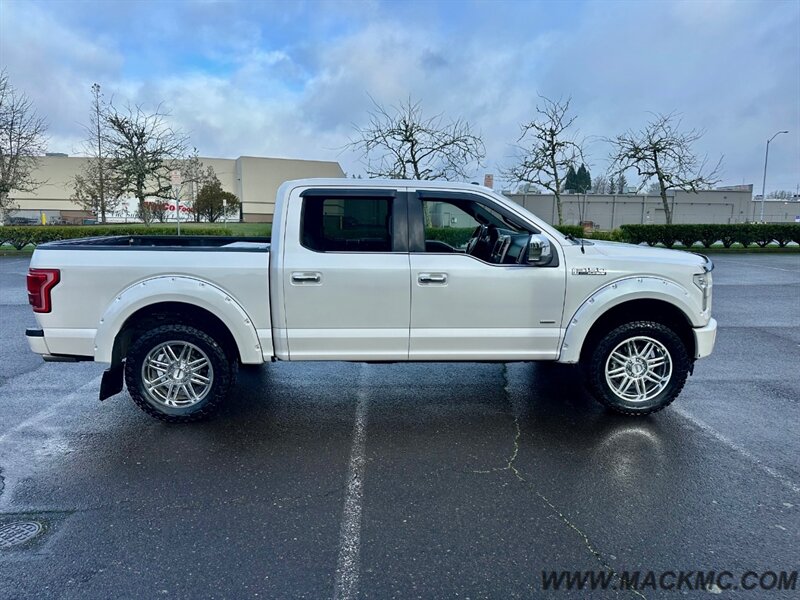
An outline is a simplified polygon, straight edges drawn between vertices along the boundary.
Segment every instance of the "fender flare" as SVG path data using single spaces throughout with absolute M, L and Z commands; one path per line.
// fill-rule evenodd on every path
M 242 362 L 248 364 L 259 364 L 264 362 L 261 346 L 255 327 L 243 307 L 229 294 L 222 289 L 206 281 L 186 276 L 159 276 L 137 282 L 119 293 L 105 311 L 100 321 L 95 340 L 95 361 L 100 362 L 111 363 L 114 344 L 119 333 L 126 322 L 134 313 L 148 306 L 166 302 L 175 302 L 193 305 L 207 310 L 219 318 L 228 329 L 236 344 Z
M 680 310 L 687 318 L 690 324 L 695 325 L 690 316 L 700 311 L 698 307 L 694 306 L 691 295 L 684 287 L 671 280 L 650 276 L 634 276 L 611 282 L 593 292 L 579 307 L 569 321 L 562 342 L 558 362 L 567 363 L 575 363 L 579 361 L 583 345 L 589 332 L 598 319 L 609 310 L 626 302 L 643 299 L 664 301 Z

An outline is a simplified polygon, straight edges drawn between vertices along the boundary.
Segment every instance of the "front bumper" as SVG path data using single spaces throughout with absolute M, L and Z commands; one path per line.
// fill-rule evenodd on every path
M 699 359 L 707 356 L 711 354 L 715 344 L 717 329 L 717 321 L 711 318 L 706 326 L 693 329 L 695 342 L 695 358 Z

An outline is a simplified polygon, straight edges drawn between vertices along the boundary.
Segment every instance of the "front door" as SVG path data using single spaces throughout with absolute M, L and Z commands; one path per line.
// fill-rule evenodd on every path
M 414 198 L 409 194 L 412 220 L 415 201 L 417 218 L 424 222 L 425 244 L 411 240 L 411 326 L 409 358 L 413 360 L 536 360 L 557 358 L 558 354 L 565 289 L 565 275 L 562 259 L 561 266 L 538 267 L 516 262 L 513 255 L 502 257 L 504 246 L 493 241 L 493 246 L 481 249 L 473 248 L 473 255 L 465 251 L 474 232 L 487 224 L 511 238 L 514 244 L 507 252 L 517 253 L 528 232 L 524 224 L 516 224 L 506 216 L 498 213 L 487 203 L 481 205 L 479 196 L 467 194 L 462 197 Z M 411 224 L 410 231 L 424 229 Z
M 363 190 L 306 190 L 302 195 L 302 201 L 291 202 L 285 236 L 300 231 L 300 240 L 284 240 L 283 281 L 288 349 L 291 360 L 408 360 L 410 297 L 410 274 L 405 213 L 405 195 L 391 190 L 377 190 L 363 196 Z M 403 214 L 402 219 L 393 218 L 399 211 Z

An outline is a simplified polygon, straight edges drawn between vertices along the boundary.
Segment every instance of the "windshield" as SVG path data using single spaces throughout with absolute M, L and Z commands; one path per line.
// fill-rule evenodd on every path
M 532 212 L 523 206 L 492 190 L 488 190 L 490 197 L 505 208 L 519 216 L 522 221 L 526 222 L 526 227 L 529 223 L 532 228 L 546 233 L 560 240 L 567 240 L 564 234 L 559 231 Z

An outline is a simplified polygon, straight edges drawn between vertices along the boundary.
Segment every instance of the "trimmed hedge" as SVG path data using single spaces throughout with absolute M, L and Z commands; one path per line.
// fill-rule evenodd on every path
M 471 227 L 467 228 L 441 227 L 433 228 L 428 227 L 426 230 L 426 239 L 443 241 L 456 248 L 463 247 L 471 237 L 475 228 Z M 572 235 L 577 238 L 585 237 L 592 239 L 612 241 L 623 241 L 622 233 L 617 229 L 611 232 L 597 231 L 591 232 L 587 234 L 581 226 L 575 225 L 554 226 L 554 227 L 564 235 Z
M 660 244 L 671 248 L 678 242 L 687 248 L 699 243 L 708 248 L 720 241 L 726 249 L 737 243 L 747 247 L 754 244 L 763 248 L 774 242 L 783 247 L 792 242 L 800 244 L 800 224 L 788 223 L 784 224 L 691 224 L 683 225 L 629 224 L 610 232 L 597 231 L 585 234 L 582 227 L 570 225 L 556 227 L 561 233 L 598 240 L 623 241 L 635 244 L 645 243 L 651 246 Z M 37 245 L 55 240 L 122 235 L 173 235 L 177 233 L 175 226 L 155 225 L 148 227 L 133 225 L 75 226 L 0 226 L 0 245 L 9 244 L 20 250 L 28 244 Z M 465 246 L 475 228 L 445 228 L 426 228 L 426 238 L 443 241 L 456 248 Z M 218 236 L 233 235 L 229 228 L 214 225 L 182 227 L 182 235 L 201 235 Z
M 0 226 L 0 245 L 10 244 L 19 250 L 29 244 L 35 245 L 58 240 L 91 237 L 99 237 L 125 235 L 176 235 L 177 231 L 176 226 L 169 226 L 157 225 L 146 227 L 139 225 L 69 226 L 46 226 Z M 199 235 L 220 236 L 231 235 L 231 231 L 225 227 L 215 226 L 193 226 L 182 228 L 181 235 Z
M 764 224 L 743 223 L 739 224 L 678 224 L 668 225 L 652 224 L 642 225 L 632 224 L 620 226 L 622 240 L 634 244 L 646 243 L 651 246 L 662 244 L 670 249 L 678 242 L 687 248 L 699 243 L 708 248 L 718 242 L 722 243 L 725 248 L 730 248 L 733 244 L 738 243 L 745 247 L 755 244 L 762 248 L 774 242 L 783 248 L 790 242 L 800 243 L 800 224 L 791 223 L 781 224 Z
M 476 227 L 461 228 L 451 227 L 425 227 L 425 237 L 429 240 L 436 240 L 444 242 L 456 248 L 463 247 L 471 237 Z
M 624 241 L 622 233 L 619 229 L 615 229 L 611 231 L 594 231 L 589 234 L 587 238 L 591 239 L 605 241 L 612 241 L 619 242 Z
M 464 228 L 448 227 L 426 227 L 425 231 L 426 239 L 442 241 L 456 248 L 463 247 L 471 237 L 476 228 L 472 227 Z M 556 226 L 557 230 L 566 235 L 571 234 L 577 238 L 586 236 L 582 227 L 575 225 Z M 611 239 L 610 234 L 606 237 L 602 234 L 598 236 L 599 232 L 595 232 L 590 236 L 597 239 Z
M 583 227 L 578 225 L 554 225 L 554 228 L 560 232 L 565 235 L 571 235 L 577 238 L 587 237 L 587 233 L 585 232 Z

